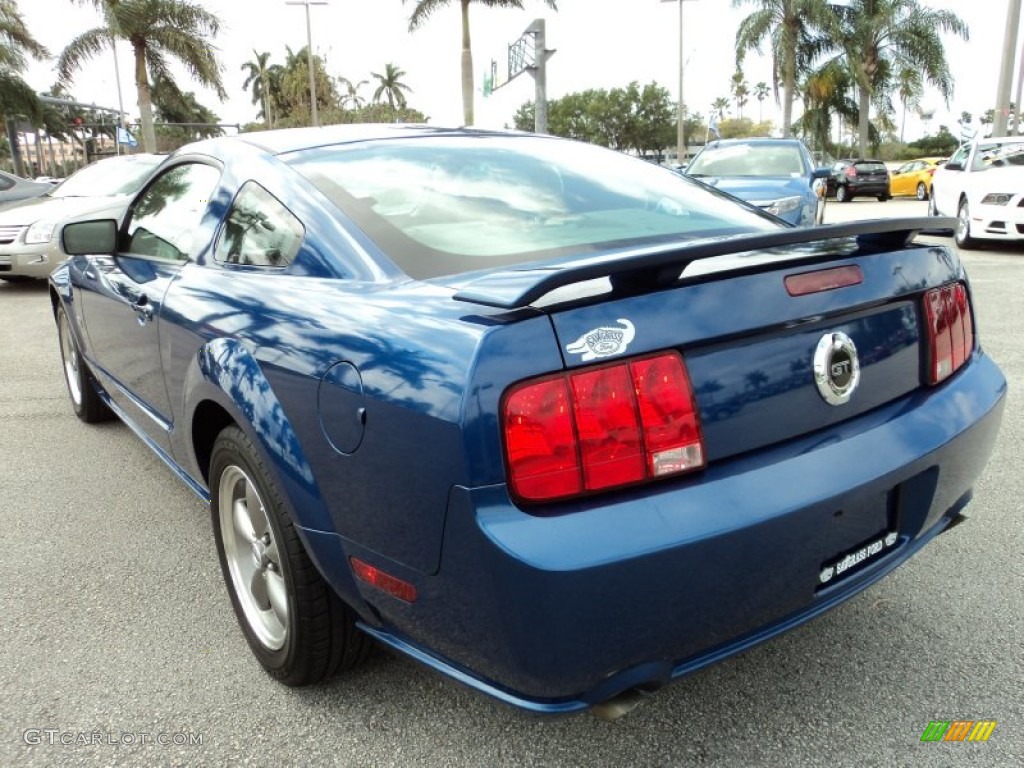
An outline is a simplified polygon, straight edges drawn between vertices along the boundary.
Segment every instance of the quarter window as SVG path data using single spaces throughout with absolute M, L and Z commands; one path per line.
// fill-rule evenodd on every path
M 126 251 L 132 254 L 173 261 L 187 261 L 192 253 L 195 235 L 210 198 L 216 187 L 220 173 L 214 167 L 198 163 L 188 163 L 175 166 L 162 174 L 135 200 L 126 230 L 127 244 Z
M 238 193 L 218 242 L 214 258 L 220 263 L 266 267 L 286 267 L 294 260 L 304 236 L 304 228 L 297 218 L 274 197 L 262 187 L 254 182 L 247 182 Z

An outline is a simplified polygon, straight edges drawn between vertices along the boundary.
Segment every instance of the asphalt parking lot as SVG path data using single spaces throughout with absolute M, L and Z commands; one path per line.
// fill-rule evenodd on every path
M 631 715 L 610 724 L 585 715 L 543 720 L 497 704 L 408 660 L 380 651 L 360 670 L 309 690 L 287 690 L 262 673 L 239 632 L 220 576 L 207 510 L 118 422 L 91 428 L 76 421 L 67 402 L 46 287 L 0 284 L 0 517 L 6 561 L 0 598 L 3 621 L 0 670 L 0 766 L 89 765 L 588 766 L 1007 766 L 1024 764 L 1024 536 L 1021 522 L 1024 352 L 1020 339 L 1024 309 L 1024 249 L 1009 251 L 990 249 L 962 254 L 972 280 L 981 343 L 1006 371 L 1011 390 L 998 446 L 969 510 L 973 519 L 937 540 L 896 573 L 840 608 L 781 638 L 685 679 L 647 699 Z M 920 736 L 931 720 L 996 720 L 988 743 L 921 743 Z M 857 200 L 848 204 L 828 203 L 827 221 L 924 214 L 926 203 L 899 199 L 884 204 Z

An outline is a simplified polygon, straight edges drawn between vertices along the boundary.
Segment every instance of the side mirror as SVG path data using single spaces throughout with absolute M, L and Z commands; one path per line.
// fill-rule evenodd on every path
M 949 162 L 944 165 L 946 170 L 955 171 L 963 171 L 964 167 L 962 163 L 954 162 Z
M 820 167 L 815 169 L 812 173 L 812 179 L 825 179 L 829 178 L 832 174 L 831 168 L 827 167 Z
M 84 255 L 115 255 L 117 248 L 117 222 L 113 219 L 76 222 L 65 225 L 62 232 L 62 247 L 69 256 Z

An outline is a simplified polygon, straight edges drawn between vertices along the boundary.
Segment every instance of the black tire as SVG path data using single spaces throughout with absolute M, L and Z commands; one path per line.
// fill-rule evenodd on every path
M 73 410 L 77 417 L 85 423 L 96 423 L 110 420 L 114 415 L 99 396 L 94 380 L 81 354 L 64 307 L 60 305 L 57 309 L 56 319 L 65 381 Z
M 970 235 L 970 214 L 968 200 L 962 199 L 959 206 L 957 217 L 958 221 L 957 226 L 954 232 L 954 239 L 957 246 L 962 249 L 967 250 L 978 247 L 978 241 Z
M 936 204 L 935 193 L 934 186 L 929 197 L 929 202 L 927 214 L 930 217 L 938 217 L 939 215 Z
M 24 276 L 0 275 L 0 280 L 2 280 L 12 284 L 29 284 L 38 282 L 35 278 Z
M 234 424 L 221 431 L 212 449 L 210 471 L 211 509 L 214 534 L 224 578 L 239 625 L 256 658 L 269 674 L 289 687 L 314 684 L 367 658 L 372 640 L 356 628 L 354 612 L 340 600 L 323 579 L 305 551 L 273 480 L 245 433 Z
M 836 198 L 837 202 L 844 203 L 850 202 L 853 199 L 853 195 L 849 191 L 847 185 L 838 185 L 836 189 Z
M 881 194 L 877 196 L 877 200 L 880 202 L 886 202 L 890 199 L 891 199 L 890 195 L 886 194 Z
M 924 201 L 929 199 L 928 189 L 924 182 L 919 182 L 916 189 L 916 199 L 920 201 Z

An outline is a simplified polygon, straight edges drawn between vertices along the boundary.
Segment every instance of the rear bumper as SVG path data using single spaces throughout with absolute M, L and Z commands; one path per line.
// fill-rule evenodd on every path
M 527 514 L 512 505 L 503 486 L 454 490 L 450 500 L 440 572 L 416 580 L 420 598 L 412 606 L 361 588 L 377 620 L 366 631 L 447 674 L 506 701 L 535 711 L 558 712 L 584 708 L 633 687 L 653 688 L 789 630 L 860 592 L 907 560 L 959 516 L 994 446 L 1004 402 L 1006 381 L 992 360 L 980 353 L 944 387 L 919 392 L 828 430 L 709 468 L 703 475 L 553 511 L 546 517 Z M 883 551 L 823 583 L 823 569 L 888 533 L 897 534 Z
M 853 182 L 847 184 L 848 190 L 851 195 L 862 196 L 868 196 L 889 195 L 889 184 L 888 179 L 876 182 L 857 183 Z

